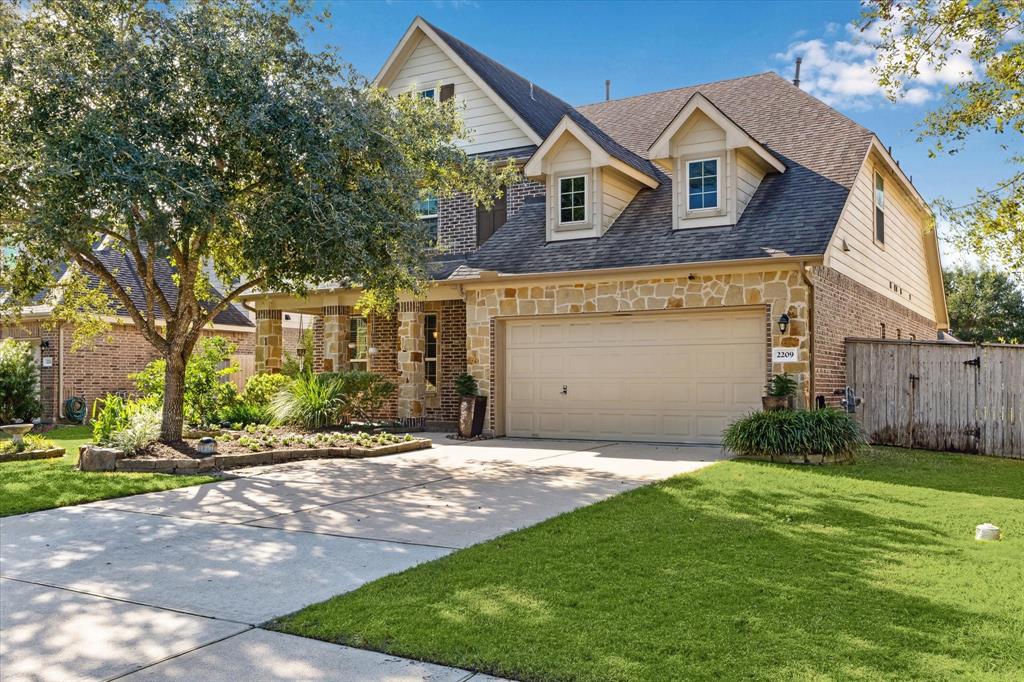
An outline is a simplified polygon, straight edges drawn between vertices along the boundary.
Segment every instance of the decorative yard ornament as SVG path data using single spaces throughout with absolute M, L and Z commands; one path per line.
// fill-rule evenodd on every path
M 1000 528 L 990 523 L 983 523 L 976 526 L 975 533 L 975 539 L 978 541 L 996 541 L 1000 540 L 1001 533 Z

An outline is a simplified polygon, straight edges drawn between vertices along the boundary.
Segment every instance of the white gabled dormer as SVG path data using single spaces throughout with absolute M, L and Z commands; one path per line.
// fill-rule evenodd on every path
M 736 223 L 766 172 L 785 172 L 785 166 L 705 97 L 697 92 L 686 103 L 648 150 L 648 157 L 673 177 L 673 228 L 677 229 L 732 225 Z
M 566 114 L 524 167 L 524 173 L 528 178 L 544 184 L 546 189 L 547 241 L 600 237 L 607 231 L 642 187 L 656 188 L 660 183 L 652 174 L 643 172 L 606 150 L 609 141 L 599 141 L 570 116 Z
M 420 17 L 416 17 L 390 55 L 373 82 L 377 87 L 385 88 L 393 97 L 411 91 L 441 101 L 453 98 L 473 138 L 461 144 L 467 153 L 474 154 L 540 144 L 541 138 L 522 118 L 438 33 L 431 25 Z

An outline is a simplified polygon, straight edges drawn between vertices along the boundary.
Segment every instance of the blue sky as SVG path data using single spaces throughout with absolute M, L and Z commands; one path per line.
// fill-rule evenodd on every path
M 576 106 L 604 99 L 604 79 L 612 79 L 612 98 L 616 98 L 772 70 L 792 79 L 794 56 L 804 56 L 803 87 L 878 134 L 929 201 L 941 195 L 958 202 L 968 201 L 977 186 L 990 186 L 1010 172 L 999 144 L 1012 141 L 992 135 L 974 135 L 968 149 L 952 157 L 928 158 L 928 145 L 916 142 L 915 124 L 939 98 L 945 83 L 957 75 L 955 64 L 946 73 L 930 74 L 913 85 L 912 102 L 889 103 L 875 86 L 868 70 L 872 57 L 860 33 L 850 28 L 860 15 L 857 1 L 826 2 L 487 2 L 322 2 L 333 14 L 328 27 L 318 27 L 310 38 L 311 46 L 333 45 L 360 72 L 371 79 L 417 13 Z

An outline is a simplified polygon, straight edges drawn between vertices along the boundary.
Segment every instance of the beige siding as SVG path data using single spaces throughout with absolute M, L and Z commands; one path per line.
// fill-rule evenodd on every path
M 422 37 L 389 86 L 389 91 L 393 96 L 412 89 L 425 89 L 438 86 L 443 83 L 454 83 L 457 106 L 464 107 L 464 117 L 468 128 L 473 131 L 473 140 L 463 145 L 468 153 L 477 153 L 530 145 L 531 141 L 515 123 L 450 59 L 428 38 Z
M 680 129 L 672 139 L 672 151 L 674 156 L 682 156 L 707 153 L 721 154 L 725 150 L 726 138 L 725 131 L 716 124 L 702 112 L 696 111 Z
M 881 161 L 871 156 L 859 173 L 829 249 L 830 265 L 836 270 L 854 279 L 870 289 L 897 301 L 929 319 L 936 318 L 926 255 L 925 219 L 911 202 L 911 198 L 902 190 L 896 178 L 887 171 Z M 874 243 L 873 178 L 876 169 L 883 175 L 885 186 L 885 246 Z M 848 250 L 843 249 L 844 239 Z
M 566 133 L 559 142 L 557 147 L 546 161 L 550 172 L 558 173 L 583 169 L 589 170 L 591 163 L 591 155 L 589 150 L 578 140 Z
M 758 164 L 750 159 L 743 153 L 737 153 L 736 157 L 737 183 L 736 181 L 737 221 L 742 214 L 765 174 Z
M 602 200 L 602 233 L 608 229 L 632 200 L 642 186 L 637 182 L 612 169 L 604 168 L 602 172 L 603 185 Z

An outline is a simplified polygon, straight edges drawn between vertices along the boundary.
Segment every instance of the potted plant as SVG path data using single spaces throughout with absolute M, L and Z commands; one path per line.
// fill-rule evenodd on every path
M 460 398 L 459 435 L 464 438 L 469 438 L 478 436 L 482 433 L 487 401 L 487 397 L 478 395 L 478 387 L 476 379 L 468 373 L 463 373 L 455 379 L 455 389 Z
M 769 386 L 768 395 L 762 398 L 763 409 L 769 411 L 793 409 L 798 387 L 797 381 L 787 373 L 774 375 Z

